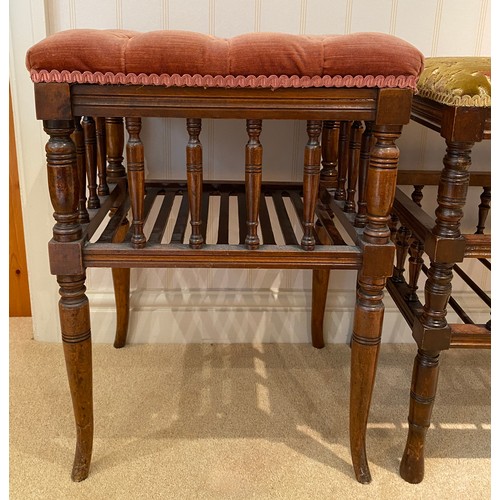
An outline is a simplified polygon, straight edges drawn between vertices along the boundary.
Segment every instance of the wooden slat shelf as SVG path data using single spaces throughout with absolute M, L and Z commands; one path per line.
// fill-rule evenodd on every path
M 215 202 L 219 208 L 219 219 L 212 221 L 216 230 L 215 242 L 208 240 L 200 250 L 189 247 L 186 237 L 190 230 L 187 188 L 180 182 L 165 183 L 154 181 L 147 183 L 144 204 L 145 221 L 151 228 L 145 248 L 136 249 L 130 244 L 131 230 L 127 233 L 123 242 L 115 243 L 113 239 L 128 213 L 130 208 L 130 199 L 121 192 L 121 186 L 117 186 L 111 193 L 110 197 L 117 201 L 106 226 L 94 241 L 86 243 L 84 250 L 84 264 L 89 267 L 174 267 L 197 268 L 202 267 L 235 268 L 251 267 L 255 268 L 348 269 L 359 269 L 362 262 L 362 252 L 358 246 L 346 244 L 335 224 L 339 219 L 319 200 L 317 207 L 317 223 L 324 228 L 331 244 L 323 245 L 315 230 L 316 248 L 307 252 L 300 246 L 301 228 L 296 225 L 301 219 L 303 211 L 301 186 L 294 184 L 272 183 L 263 185 L 260 205 L 259 216 L 263 239 L 259 248 L 255 250 L 248 250 L 244 244 L 246 232 L 246 208 L 243 184 L 213 182 L 204 184 L 202 199 L 202 233 L 205 241 L 207 235 L 209 206 Z M 112 206 L 104 197 L 101 209 L 94 212 L 90 224 L 95 232 L 94 217 L 101 223 L 107 216 Z M 237 233 L 237 241 L 230 243 L 230 225 Z M 271 203 L 278 216 L 274 222 L 267 203 Z M 231 199 L 235 199 L 237 209 L 231 214 Z M 174 210 L 175 198 L 179 198 L 178 209 Z M 160 205 L 155 214 L 154 205 Z M 168 230 L 169 222 L 173 229 Z M 281 240 L 285 244 L 277 244 Z
M 449 326 L 451 331 L 450 348 L 488 348 L 491 344 L 491 332 L 485 324 L 463 323 L 450 323 Z M 409 292 L 409 288 L 406 282 L 395 282 L 390 278 L 387 282 L 387 289 L 395 302 L 410 328 L 413 328 L 414 322 L 418 321 L 423 309 L 423 304 L 418 300 L 411 301 L 405 300 L 405 296 Z M 450 299 L 450 306 L 457 305 L 456 301 Z
M 448 302 L 449 307 L 455 312 L 462 323 L 448 323 L 451 332 L 448 348 L 476 348 L 481 347 L 488 348 L 491 344 L 491 333 L 488 325 L 476 324 L 474 320 L 466 311 L 455 297 L 451 295 Z M 410 229 L 412 237 L 417 239 L 424 243 L 432 237 L 435 219 L 426 212 L 399 188 L 397 188 L 393 208 L 402 225 Z M 389 279 L 387 283 L 387 289 L 409 326 L 413 329 L 415 321 L 419 321 L 423 310 L 423 304 L 418 300 L 409 300 L 410 288 L 406 281 L 396 272 L 396 279 Z M 491 263 L 487 260 L 491 255 L 491 234 L 464 234 L 461 238 L 465 241 L 463 258 L 475 258 L 491 270 Z M 439 171 L 420 172 L 412 171 L 398 173 L 398 185 L 424 185 L 437 184 L 441 175 Z M 491 308 L 491 298 L 461 269 L 460 264 L 455 264 L 453 269 L 455 274 L 464 281 L 467 285 L 487 306 Z M 491 183 L 489 172 L 471 173 L 471 185 L 487 186 Z M 428 268 L 423 264 L 422 270 L 427 276 Z

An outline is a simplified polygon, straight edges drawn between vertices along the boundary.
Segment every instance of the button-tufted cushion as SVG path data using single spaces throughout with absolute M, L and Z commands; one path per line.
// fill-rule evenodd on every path
M 59 32 L 34 45 L 27 53 L 26 63 L 34 82 L 100 83 L 181 86 L 258 87 L 391 87 L 414 88 L 423 65 L 423 56 L 416 48 L 402 39 L 382 33 L 359 33 L 344 35 L 297 35 L 278 33 L 250 33 L 227 39 L 185 31 L 156 31 L 141 33 L 135 31 L 78 29 Z
M 425 59 L 425 67 L 418 82 L 418 94 L 443 104 L 454 106 L 481 107 L 491 107 L 491 59 L 487 57 L 437 57 Z

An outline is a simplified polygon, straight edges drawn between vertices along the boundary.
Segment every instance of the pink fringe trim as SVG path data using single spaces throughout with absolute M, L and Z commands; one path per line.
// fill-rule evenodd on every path
M 416 89 L 417 76 L 395 76 L 372 75 L 342 76 L 289 76 L 264 75 L 236 76 L 231 75 L 223 76 L 200 75 L 156 74 L 147 75 L 143 73 L 138 75 L 133 73 L 111 73 L 70 71 L 46 70 L 31 70 L 30 75 L 33 82 L 38 83 L 53 83 L 105 84 L 146 85 L 173 87 L 211 87 L 234 88 L 241 87 L 260 88 L 273 88 L 347 87 L 406 88 Z

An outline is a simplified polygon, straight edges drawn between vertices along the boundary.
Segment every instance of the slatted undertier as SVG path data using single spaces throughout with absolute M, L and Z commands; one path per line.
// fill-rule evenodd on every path
M 245 184 L 213 183 L 203 185 L 201 233 L 205 242 L 201 249 L 193 249 L 188 244 L 190 232 L 187 186 L 177 182 L 153 182 L 146 183 L 146 192 L 144 201 L 146 248 L 134 249 L 130 242 L 133 231 L 128 231 L 123 241 L 119 243 L 114 242 L 120 226 L 130 220 L 130 200 L 126 191 L 120 183 L 116 185 L 109 197 L 103 198 L 100 209 L 91 211 L 91 222 L 85 227 L 88 240 L 84 250 L 85 265 L 91 267 L 207 267 L 230 268 L 250 267 L 257 268 L 314 268 L 359 269 L 362 259 L 361 250 L 353 243 L 359 234 L 351 229 L 349 235 L 339 222 L 349 223 L 350 214 L 344 214 L 333 203 L 331 207 L 318 200 L 314 236 L 316 243 L 314 250 L 306 251 L 300 245 L 303 206 L 301 186 L 289 184 L 263 184 L 259 210 L 259 237 L 261 244 L 257 250 L 248 250 L 244 243 L 247 232 L 246 221 Z M 334 216 L 332 208 L 339 214 Z

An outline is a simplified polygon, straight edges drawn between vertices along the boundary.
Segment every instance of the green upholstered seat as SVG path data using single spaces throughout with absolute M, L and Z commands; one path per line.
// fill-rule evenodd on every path
M 461 107 L 491 107 L 491 59 L 487 57 L 434 57 L 425 59 L 425 66 L 417 85 L 418 95 L 447 105 Z

